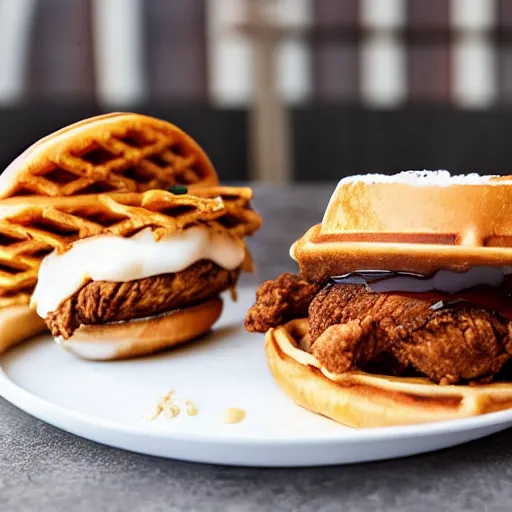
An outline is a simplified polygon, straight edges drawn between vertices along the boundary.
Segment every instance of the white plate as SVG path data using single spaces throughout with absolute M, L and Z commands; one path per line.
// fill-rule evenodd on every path
M 512 426 L 512 410 L 461 420 L 402 427 L 354 430 L 304 410 L 287 399 L 276 386 L 267 368 L 263 350 L 263 336 L 246 334 L 242 326 L 245 312 L 253 301 L 254 290 L 242 289 L 237 305 L 226 299 L 225 313 L 212 334 L 193 344 L 152 357 L 128 361 L 101 363 L 81 361 L 75 358 L 46 337 L 22 345 L 0 358 L 0 395 L 33 416 L 79 436 L 108 445 L 147 454 L 199 462 L 254 466 L 305 466 L 350 463 L 406 456 L 448 447 L 486 436 Z M 159 398 L 170 389 L 174 389 L 177 397 L 193 400 L 200 413 L 196 416 L 188 416 L 184 413 L 173 419 L 148 420 Z M 248 414 L 242 423 L 225 425 L 221 419 L 222 410 L 229 407 L 241 407 Z

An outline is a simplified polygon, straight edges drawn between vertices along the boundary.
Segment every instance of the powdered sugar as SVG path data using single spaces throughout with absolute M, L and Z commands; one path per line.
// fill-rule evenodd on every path
M 476 185 L 489 184 L 490 180 L 497 176 L 481 176 L 477 174 L 459 175 L 452 176 L 447 170 L 438 170 L 432 171 L 424 170 L 422 171 L 406 171 L 393 175 L 369 174 L 344 177 L 338 184 L 341 185 L 352 183 L 363 183 L 367 184 L 384 183 L 396 183 L 405 184 L 413 186 L 433 186 L 466 185 Z M 503 184 L 508 182 L 512 183 L 512 178 L 509 180 L 501 180 L 495 183 Z

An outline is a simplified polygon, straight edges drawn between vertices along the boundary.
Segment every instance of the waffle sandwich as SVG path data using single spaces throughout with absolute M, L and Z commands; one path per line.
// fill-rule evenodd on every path
M 0 177 L 0 208 L 36 204 L 50 206 L 52 198 L 75 197 L 78 206 L 83 203 L 82 196 L 101 193 L 140 193 L 153 189 L 164 189 L 177 185 L 188 185 L 200 188 L 218 184 L 217 175 L 207 156 L 196 142 L 174 125 L 151 117 L 128 113 L 114 113 L 85 120 L 65 128 L 38 141 L 10 164 Z M 46 230 L 48 221 L 53 230 L 52 219 L 40 219 L 28 233 L 23 225 L 16 225 L 12 220 L 0 218 L 0 353 L 16 343 L 45 330 L 45 324 L 28 306 L 37 278 L 37 272 L 41 260 L 56 242 L 55 237 Z M 89 236 L 99 228 L 86 221 L 72 237 L 68 228 L 62 228 L 67 239 Z M 36 203 L 42 197 L 42 203 Z
M 196 187 L 194 195 L 155 190 L 137 193 L 100 194 L 53 198 L 37 196 L 24 199 L 21 204 L 17 198 L 6 199 L 0 207 L 1 221 L 37 247 L 40 254 L 47 253 L 41 262 L 33 258 L 32 265 L 19 273 L 19 279 L 29 287 L 35 286 L 31 304 L 62 346 L 87 359 L 115 359 L 143 355 L 188 341 L 208 331 L 220 315 L 222 308 L 221 293 L 229 289 L 234 290 L 241 270 L 251 270 L 251 261 L 244 242 L 245 237 L 253 234 L 261 224 L 260 217 L 250 207 L 252 192 L 248 188 Z
M 368 175 L 343 179 L 332 196 L 321 224 L 314 226 L 291 247 L 291 254 L 300 266 L 300 275 L 284 274 L 274 281 L 263 283 L 257 292 L 256 303 L 247 314 L 246 326 L 249 331 L 266 332 L 266 354 L 271 371 L 282 390 L 296 402 L 306 408 L 353 427 L 371 427 L 454 419 L 512 408 L 512 225 L 509 214 L 512 204 L 512 177 L 451 176 L 446 171 L 426 172 L 408 172 L 393 176 Z

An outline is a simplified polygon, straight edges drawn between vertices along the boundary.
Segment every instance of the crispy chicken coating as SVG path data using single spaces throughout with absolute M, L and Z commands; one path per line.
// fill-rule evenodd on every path
M 344 372 L 354 368 L 364 368 L 382 354 L 390 354 L 405 367 L 411 366 L 437 383 L 452 384 L 462 381 L 489 381 L 512 356 L 512 323 L 488 311 L 468 305 L 432 311 L 433 301 L 405 297 L 400 295 L 368 292 L 363 285 L 333 285 L 325 288 L 312 301 L 309 311 L 309 317 L 312 352 L 327 369 L 333 372 Z
M 265 332 L 270 328 L 275 327 L 295 318 L 307 317 L 309 305 L 321 287 L 306 281 L 299 276 L 289 273 L 284 273 L 273 281 L 267 281 L 260 285 L 256 293 L 256 302 L 246 315 L 245 324 L 246 329 L 251 332 Z
M 299 276 L 284 273 L 277 280 L 264 282 L 257 291 L 256 302 L 247 314 L 245 324 L 248 331 L 263 332 L 297 318 L 309 317 L 310 335 L 310 350 L 327 370 L 338 374 L 355 369 L 394 375 L 423 375 L 440 384 L 454 384 L 460 382 L 489 382 L 512 357 L 512 322 L 494 312 L 462 302 L 453 307 L 440 309 L 432 308 L 437 299 L 431 297 L 369 292 L 363 285 L 348 284 L 331 284 L 324 287 L 307 282 Z
M 202 260 L 181 272 L 156 276 L 124 283 L 97 281 L 90 282 L 84 286 L 72 297 L 63 302 L 46 320 L 48 326 L 55 337 L 61 336 L 66 340 L 82 325 L 94 325 L 129 320 L 157 315 L 173 310 L 191 306 L 216 296 L 226 290 L 235 286 L 239 276 L 239 270 L 227 271 L 210 261 Z

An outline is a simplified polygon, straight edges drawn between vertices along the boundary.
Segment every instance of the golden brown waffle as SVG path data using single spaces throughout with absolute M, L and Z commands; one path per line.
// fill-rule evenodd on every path
M 512 408 L 512 383 L 499 383 L 477 386 L 465 386 L 459 385 L 441 386 L 423 378 L 401 378 L 376 375 L 360 372 L 350 372 L 335 375 L 326 371 L 312 355 L 299 348 L 308 345 L 308 319 L 293 320 L 278 328 L 269 330 L 266 336 L 266 354 L 271 371 L 279 386 L 293 401 L 306 408 L 352 427 L 373 427 L 430 422 L 473 416 Z
M 199 145 L 182 131 L 170 123 L 143 115 L 127 113 L 114 113 L 88 119 L 67 127 L 48 136 L 33 145 L 15 160 L 0 177 L 0 199 L 16 196 L 39 195 L 56 197 L 105 192 L 139 192 L 159 188 L 165 189 L 174 184 L 193 184 L 214 185 L 218 183 L 218 178 L 210 161 Z
M 1 305 L 0 299 L 0 355 L 13 346 L 31 337 L 46 331 L 46 326 L 44 320 L 38 316 L 34 310 L 31 310 L 28 304 Z
M 26 305 L 30 304 L 31 290 L 29 291 L 13 292 L 7 293 L 4 295 L 0 295 L 0 309 L 9 307 L 14 306 L 19 306 Z
M 21 232 L 18 226 L 12 225 L 0 219 L 0 309 L 13 306 L 28 305 L 37 277 L 37 271 L 42 257 L 49 252 L 44 244 L 35 242 L 29 235 Z
M 211 187 L 197 186 L 188 187 L 188 194 L 209 199 L 220 198 L 226 207 L 226 213 L 217 221 L 229 230 L 234 236 L 244 236 L 251 235 L 257 231 L 262 225 L 262 220 L 259 214 L 252 209 L 251 202 L 253 195 L 252 189 L 245 187 L 236 187 L 215 186 Z
M 0 259 L 0 354 L 20 342 L 46 330 L 46 326 L 44 322 L 36 313 L 29 308 L 29 304 L 34 285 L 32 279 L 18 278 L 18 272 L 24 272 L 24 268 L 31 268 L 32 261 L 25 267 L 25 257 L 23 262 L 14 269 L 10 264 L 5 266 Z M 1 234 L 0 239 L 1 243 L 7 243 L 7 239 Z M 28 255 L 29 260 L 33 259 Z
M 308 280 L 321 281 L 332 276 L 363 269 L 401 270 L 428 274 L 441 268 L 462 271 L 474 266 L 512 266 L 512 182 L 510 177 L 478 184 L 452 184 L 445 186 L 415 186 L 405 183 L 342 183 L 335 191 L 328 206 L 322 223 L 310 229 L 292 248 L 292 255 L 298 262 L 302 273 Z
M 64 251 L 76 240 L 91 236 L 105 234 L 128 237 L 145 228 L 151 228 L 156 237 L 197 224 L 206 224 L 220 230 L 225 230 L 238 237 L 250 236 L 259 228 L 261 221 L 258 215 L 250 209 L 249 200 L 251 194 L 250 189 L 221 188 L 216 192 L 215 197 L 226 195 L 226 200 L 188 195 L 175 195 L 162 190 L 153 190 L 143 193 L 105 194 L 52 198 L 37 196 L 22 199 L 14 198 L 4 200 L 0 207 L 0 296 L 11 296 L 21 292 L 30 293 L 35 285 L 41 259 L 52 250 Z

